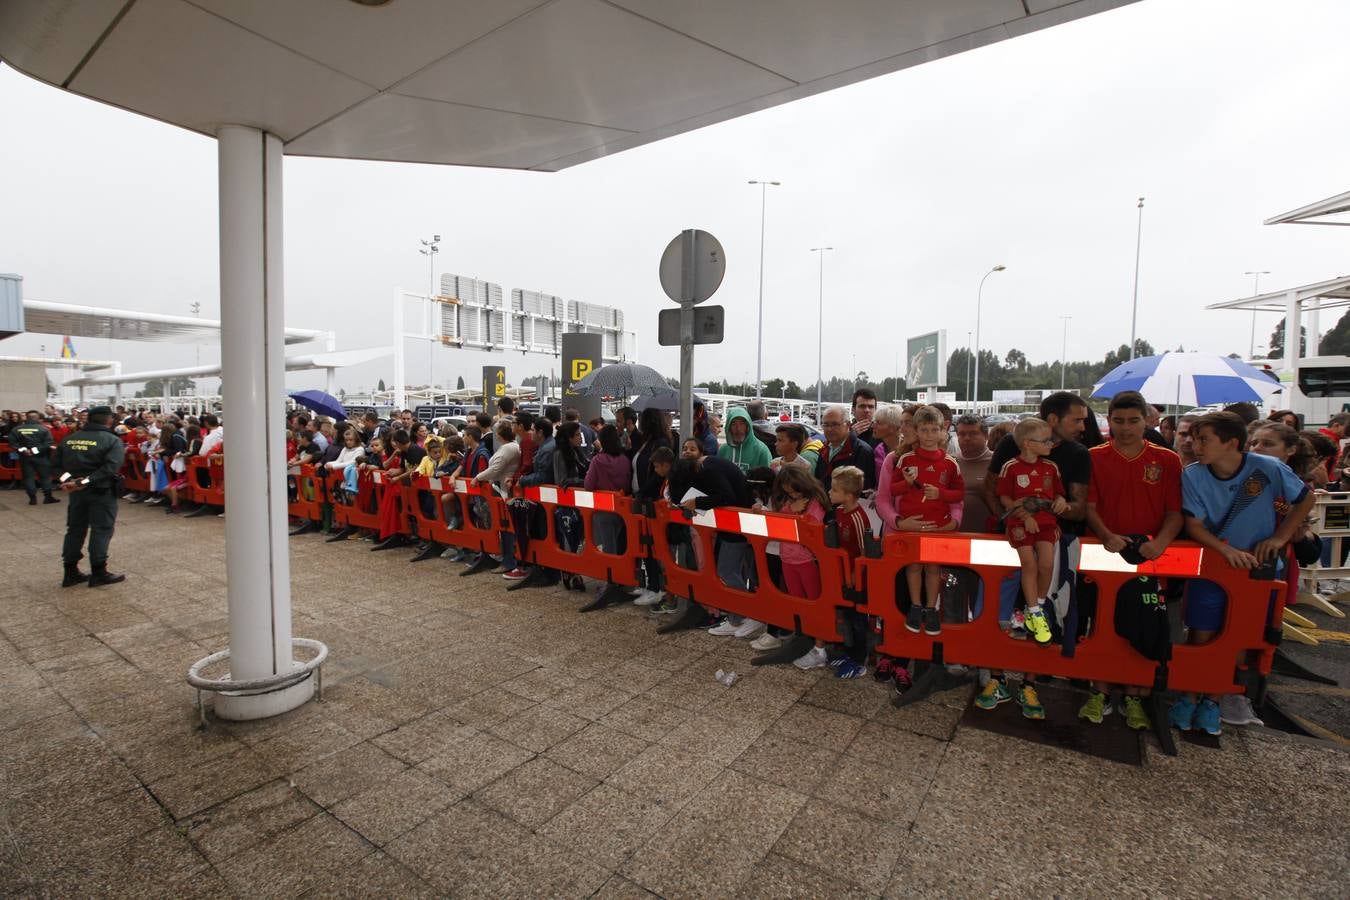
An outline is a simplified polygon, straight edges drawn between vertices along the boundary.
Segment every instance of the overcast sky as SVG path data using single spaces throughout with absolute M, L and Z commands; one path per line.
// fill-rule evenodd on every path
M 1251 293 L 1246 270 L 1265 269 L 1264 291 L 1350 272 L 1350 236 L 1341 229 L 1260 225 L 1264 218 L 1350 188 L 1350 120 L 1345 116 L 1350 5 L 1336 0 L 1145 0 L 1134 5 L 854 85 L 551 174 L 287 157 L 285 175 L 287 322 L 297 327 L 336 328 L 340 349 L 390 343 L 389 305 L 396 288 L 426 289 L 427 269 L 418 238 L 443 235 L 437 269 L 623 308 L 644 362 L 676 375 L 679 351 L 656 346 L 656 313 L 668 305 L 655 276 L 659 253 L 679 229 L 699 226 L 718 236 L 727 250 L 728 274 L 715 300 L 728 309 L 728 342 L 698 350 L 695 378 L 753 379 L 760 208 L 752 177 L 783 181 L 769 193 L 765 286 L 765 374 L 813 383 L 816 374 L 817 260 L 808 247 L 832 244 L 825 271 L 825 374 L 893 374 L 904 337 L 945 327 L 951 349 L 966 343 L 980 277 L 996 263 L 1009 267 L 989 279 L 984 293 L 983 345 L 1002 355 L 1015 346 L 1036 362 L 1060 357 L 1060 315 L 1070 315 L 1070 359 L 1096 359 L 1129 339 L 1137 196 L 1145 196 L 1138 334 L 1156 346 L 1247 353 L 1249 314 L 1204 311 L 1205 304 Z M 216 145 L 206 138 L 77 97 L 0 67 L 0 270 L 21 273 L 28 298 L 184 314 L 194 300 L 218 316 Z M 76 341 L 79 356 L 123 359 L 127 370 L 194 363 L 194 346 Z M 478 367 L 503 356 L 437 349 L 437 382 L 477 381 Z M 366 390 L 393 370 L 389 361 L 345 370 L 339 386 Z M 61 339 L 26 335 L 0 343 L 2 354 L 56 353 Z M 550 356 L 508 354 L 508 381 L 558 367 Z M 428 349 L 409 344 L 409 382 L 426 381 Z M 322 386 L 321 374 L 293 374 L 293 388 Z M 1277 316 L 1262 314 L 1257 343 L 1266 342 Z M 203 346 L 202 361 L 218 359 L 217 348 Z

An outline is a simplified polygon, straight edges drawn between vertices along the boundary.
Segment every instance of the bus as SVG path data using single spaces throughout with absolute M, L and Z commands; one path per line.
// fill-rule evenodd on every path
M 1333 414 L 1350 411 L 1350 356 L 1319 356 L 1295 360 L 1295 371 L 1291 379 L 1288 375 L 1281 376 L 1282 390 L 1268 399 L 1268 406 L 1272 409 L 1289 408 L 1299 415 L 1305 429 L 1325 426 Z

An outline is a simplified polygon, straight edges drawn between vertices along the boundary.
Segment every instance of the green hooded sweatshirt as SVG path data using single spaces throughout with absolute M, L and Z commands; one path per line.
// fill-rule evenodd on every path
M 736 407 L 729 410 L 723 428 L 724 444 L 719 448 L 718 456 L 734 463 L 744 472 L 757 467 L 768 467 L 772 459 L 767 446 L 755 436 L 752 421 L 744 408 Z M 740 443 L 735 443 L 731 433 L 731 424 L 738 420 L 743 421 L 746 427 L 746 435 Z

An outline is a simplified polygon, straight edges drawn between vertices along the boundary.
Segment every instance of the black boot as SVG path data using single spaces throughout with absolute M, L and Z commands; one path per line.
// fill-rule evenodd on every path
M 58 498 L 54 497 L 51 493 L 47 493 L 44 498 L 43 504 L 57 504 L 61 502 Z
M 87 581 L 90 588 L 95 587 L 123 582 L 126 576 L 123 574 L 116 574 L 110 573 L 107 569 L 106 563 L 92 565 L 92 573 Z
M 410 543 L 408 538 L 401 534 L 394 534 L 386 539 L 377 543 L 370 550 L 376 551 L 392 549 L 404 547 Z
M 345 527 L 325 539 L 328 542 L 344 541 L 356 530 L 349 527 Z
M 89 576 L 79 570 L 78 563 L 69 563 L 65 565 L 65 574 L 61 585 L 63 588 L 77 585 L 89 581 Z
M 425 546 L 418 554 L 411 559 L 411 562 L 418 562 L 438 557 L 445 551 L 446 547 L 434 541 L 430 541 Z
M 37 505 L 37 501 L 36 494 L 29 494 L 29 505 Z

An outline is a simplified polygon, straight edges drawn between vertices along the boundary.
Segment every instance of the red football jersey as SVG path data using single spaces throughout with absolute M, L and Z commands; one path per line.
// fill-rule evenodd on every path
M 1006 496 L 1014 500 L 1035 497 L 1051 500 L 1065 495 L 1065 490 L 1057 466 L 1047 458 L 1043 457 L 1032 463 L 1025 462 L 1019 455 L 1006 463 L 1000 473 L 997 485 L 997 494 L 1002 497 Z
M 850 564 L 862 554 L 865 535 L 870 532 L 870 522 L 866 513 L 860 505 L 850 512 L 846 512 L 841 506 L 835 508 L 835 521 L 838 528 L 839 546 L 846 551 Z
M 921 516 L 926 522 L 941 527 L 951 520 L 950 505 L 965 500 L 965 483 L 958 464 L 943 450 L 926 451 L 916 448 L 899 457 L 891 483 L 892 495 L 897 498 L 897 512 L 903 518 Z M 938 498 L 925 500 L 923 492 L 926 485 L 938 488 Z
M 1137 534 L 1153 536 L 1158 532 L 1166 513 L 1181 511 L 1181 462 L 1177 454 L 1166 448 L 1146 442 L 1141 452 L 1133 458 L 1126 458 L 1116 447 L 1113 441 L 1090 449 L 1092 468 L 1088 499 L 1110 532 L 1123 536 Z

